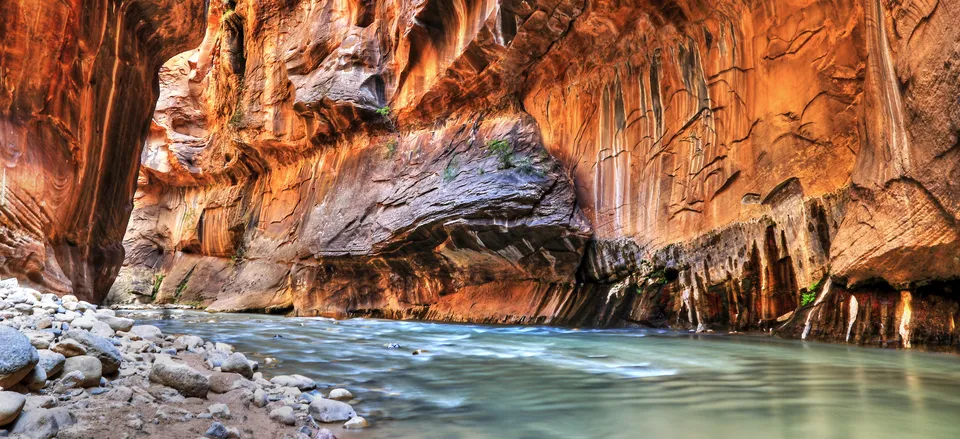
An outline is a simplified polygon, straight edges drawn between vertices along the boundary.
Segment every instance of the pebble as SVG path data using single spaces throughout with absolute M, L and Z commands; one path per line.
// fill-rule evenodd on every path
M 353 394 L 347 390 L 340 388 L 335 389 L 331 390 L 328 396 L 329 399 L 341 401 L 348 401 L 353 399 Z

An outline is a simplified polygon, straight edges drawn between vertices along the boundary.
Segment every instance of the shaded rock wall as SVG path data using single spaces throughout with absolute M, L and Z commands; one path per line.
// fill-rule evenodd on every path
M 291 310 L 297 314 L 616 326 L 634 324 L 705 330 L 779 329 L 785 335 L 847 341 L 845 321 L 883 330 L 861 330 L 856 342 L 956 344 L 957 297 L 951 282 L 960 272 L 960 242 L 957 235 L 960 109 L 957 1 L 735 1 L 495 0 L 422 1 L 300 0 L 213 5 L 204 43 L 166 63 L 161 72 L 162 94 L 144 151 L 135 211 L 124 244 L 129 254 L 110 299 L 191 302 L 222 310 Z M 805 293 L 817 302 L 800 308 Z
M 203 31 L 204 0 L 104 0 L 32 1 L 6 0 L 0 3 L 0 226 L 0 275 L 18 277 L 25 283 L 58 293 L 73 292 L 85 300 L 102 301 L 119 269 L 124 253 L 121 242 L 132 206 L 138 159 L 157 94 L 156 77 L 160 65 L 172 56 L 198 44 Z

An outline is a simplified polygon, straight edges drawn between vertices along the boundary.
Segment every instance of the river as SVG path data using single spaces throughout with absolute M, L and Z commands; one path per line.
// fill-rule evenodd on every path
M 953 438 L 960 428 L 960 359 L 957 355 L 867 348 L 746 336 L 701 335 L 652 330 L 580 330 L 545 327 L 495 326 L 364 319 L 344 320 L 207 313 L 191 311 L 147 311 L 127 313 L 142 323 L 157 325 L 166 333 L 190 333 L 211 341 L 230 343 L 253 359 L 278 358 L 279 365 L 265 370 L 267 375 L 298 373 L 314 378 L 324 390 L 334 386 L 347 388 L 357 396 L 356 410 L 374 425 L 361 433 L 335 430 L 341 439 L 356 438 L 631 438 L 869 438 Z

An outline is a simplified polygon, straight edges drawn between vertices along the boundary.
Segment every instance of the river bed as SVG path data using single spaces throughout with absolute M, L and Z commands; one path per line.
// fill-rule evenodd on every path
M 517 438 L 767 438 L 953 438 L 960 429 L 960 359 L 957 355 L 866 348 L 760 337 L 701 335 L 652 330 L 578 330 L 548 327 L 472 325 L 366 319 L 289 318 L 243 314 L 211 314 L 195 311 L 165 310 L 126 312 L 141 323 L 157 325 L 165 333 L 189 333 L 210 341 L 230 343 L 262 363 L 267 356 L 280 360 L 276 366 L 265 369 L 267 375 L 298 373 L 314 378 L 322 388 L 345 387 L 358 397 L 354 408 L 374 426 L 361 432 L 338 432 L 339 438 Z

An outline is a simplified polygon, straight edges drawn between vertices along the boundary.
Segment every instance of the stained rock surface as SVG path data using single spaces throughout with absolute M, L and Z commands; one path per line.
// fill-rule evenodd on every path
M 892 346 L 957 345 L 960 277 L 960 104 L 959 4 L 952 2 L 669 0 L 246 1 L 211 3 L 207 14 L 181 15 L 203 5 L 144 0 L 123 2 L 142 24 L 132 40 L 115 38 L 135 21 L 114 9 L 69 21 L 62 39 L 81 53 L 103 46 L 91 63 L 70 64 L 93 71 L 94 84 L 61 74 L 2 76 L 21 85 L 0 87 L 0 123 L 18 124 L 13 149 L 40 154 L 36 139 L 54 139 L 43 154 L 59 154 L 71 160 L 33 159 L 6 166 L 9 207 L 1 209 L 17 242 L 1 249 L 8 270 L 32 282 L 100 301 L 120 264 L 118 245 L 144 130 L 133 213 L 123 244 L 127 256 L 109 293 L 110 302 L 174 302 L 224 310 L 253 310 L 296 314 L 610 326 L 639 325 L 704 330 L 776 330 L 782 335 Z M 42 66 L 63 66 L 57 44 L 33 46 L 19 35 L 53 31 L 5 24 L 1 69 L 22 73 L 27 47 Z M 61 2 L 0 7 L 10 23 L 22 23 L 20 8 L 70 8 Z M 190 47 L 159 68 L 159 100 L 148 124 L 153 92 L 143 87 L 162 60 Z M 110 88 L 118 74 L 130 70 L 129 88 Z M 128 63 L 110 64 L 118 51 Z

